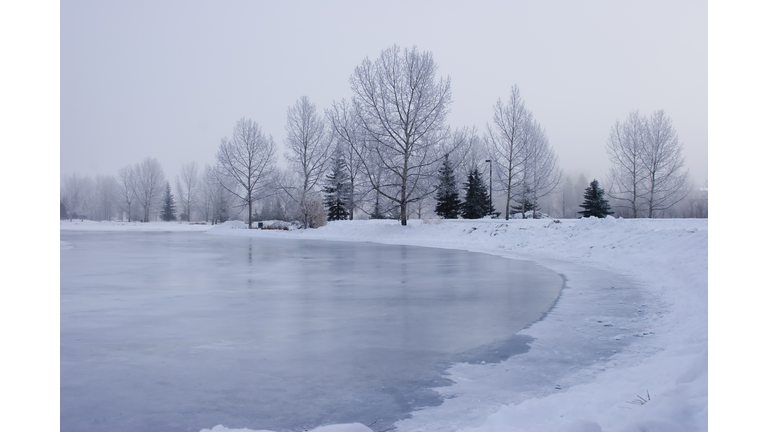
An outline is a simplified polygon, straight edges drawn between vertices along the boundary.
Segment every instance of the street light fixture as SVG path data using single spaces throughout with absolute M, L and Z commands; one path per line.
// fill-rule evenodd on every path
M 490 170 L 489 175 L 489 216 L 490 214 L 492 218 L 493 217 L 492 212 L 493 207 L 492 202 L 492 161 L 489 159 L 484 161 L 489 163 Z

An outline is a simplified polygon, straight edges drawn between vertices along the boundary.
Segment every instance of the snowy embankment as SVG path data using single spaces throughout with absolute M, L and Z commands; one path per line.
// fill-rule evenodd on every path
M 454 385 L 435 389 L 446 398 L 442 405 L 414 412 L 412 417 L 396 424 L 401 431 L 644 431 L 707 431 L 708 401 L 708 220 L 626 220 L 610 218 L 604 219 L 564 220 L 504 220 L 412 221 L 404 228 L 396 221 L 340 221 L 315 230 L 245 230 L 243 223 L 231 222 L 209 229 L 210 234 L 375 242 L 469 250 L 518 259 L 529 259 L 564 276 L 567 282 L 558 302 L 544 318 L 521 332 L 534 338 L 529 351 L 497 364 L 456 364 L 447 371 Z M 321 427 L 317 432 L 370 431 L 368 427 L 358 424 Z M 109 223 L 73 225 L 63 221 L 61 229 L 122 229 Z M 173 229 L 197 229 L 202 226 L 172 224 L 138 224 L 162 226 L 177 225 Z M 217 426 L 213 431 L 248 431 Z

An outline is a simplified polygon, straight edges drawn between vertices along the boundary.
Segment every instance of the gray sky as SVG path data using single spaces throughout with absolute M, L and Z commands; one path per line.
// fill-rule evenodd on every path
M 543 125 L 564 170 L 603 180 L 609 164 L 604 148 L 612 122 L 625 119 L 632 109 L 647 115 L 664 108 L 676 127 L 693 180 L 701 184 L 707 177 L 707 2 L 701 1 L 559 1 L 537 2 L 488 1 L 462 2 L 430 1 L 415 2 L 305 1 L 281 2 L 251 1 L 198 2 L 194 1 L 133 1 L 129 2 L 61 1 L 60 80 L 60 173 L 115 174 L 119 168 L 150 156 L 158 158 L 172 183 L 183 162 L 213 163 L 218 144 L 240 117 L 253 119 L 282 146 L 287 108 L 304 94 L 323 111 L 334 100 L 350 97 L 348 78 L 365 57 L 376 59 L 382 50 L 395 44 L 431 51 L 442 76 L 451 76 L 453 97 L 449 122 L 452 127 L 475 126 L 482 131 L 491 119 L 493 105 L 499 97 L 505 101 L 515 83 L 535 118 Z

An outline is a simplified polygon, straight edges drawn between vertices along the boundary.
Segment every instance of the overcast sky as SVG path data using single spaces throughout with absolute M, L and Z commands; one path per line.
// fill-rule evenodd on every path
M 566 173 L 580 173 L 603 180 L 610 165 L 604 148 L 612 122 L 625 119 L 632 109 L 649 116 L 656 109 L 664 109 L 676 127 L 692 177 L 699 184 L 707 178 L 707 1 L 565 1 L 385 2 L 337 1 L 307 2 L 243 1 L 200 2 L 190 1 L 71 1 L 61 2 L 60 59 L 60 173 L 115 174 L 120 167 L 156 156 L 172 183 L 183 162 L 213 163 L 218 144 L 242 116 L 254 120 L 282 146 L 287 108 L 304 94 L 323 111 L 332 101 L 351 97 L 348 78 L 365 57 L 376 59 L 382 50 L 395 44 L 432 52 L 441 76 L 451 78 L 453 98 L 449 123 L 452 127 L 475 126 L 482 131 L 491 119 L 493 103 L 508 97 L 511 86 L 517 84 L 534 117 L 543 125 Z

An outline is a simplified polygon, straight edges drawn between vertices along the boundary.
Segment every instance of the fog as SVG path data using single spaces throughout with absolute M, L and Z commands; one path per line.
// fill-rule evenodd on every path
M 517 84 L 526 103 L 545 130 L 564 170 L 602 179 L 610 165 L 604 148 L 611 124 L 637 109 L 644 115 L 663 108 L 674 122 L 693 181 L 700 184 L 707 178 L 707 4 L 703 2 L 611 2 L 526 4 L 494 2 L 455 3 L 437 2 L 389 2 L 387 7 L 351 2 L 294 2 L 290 4 L 245 2 L 146 2 L 112 3 L 77 1 L 61 3 L 61 116 L 60 173 L 115 174 L 119 168 L 151 156 L 159 160 L 171 181 L 185 162 L 212 163 L 219 142 L 242 116 L 254 120 L 281 145 L 285 137 L 286 109 L 304 94 L 322 110 L 333 101 L 351 97 L 348 78 L 365 57 L 376 59 L 382 50 L 395 44 L 431 51 L 443 77 L 451 77 L 453 101 L 448 122 L 452 127 L 475 126 L 482 131 L 491 120 L 493 103 L 508 97 L 511 86 Z

